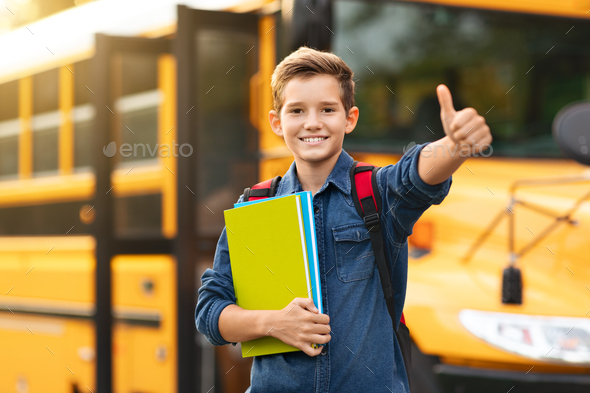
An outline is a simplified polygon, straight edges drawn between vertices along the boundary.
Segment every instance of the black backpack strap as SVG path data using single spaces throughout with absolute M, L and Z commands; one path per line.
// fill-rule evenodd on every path
M 244 195 L 243 202 L 254 200 L 262 199 L 276 196 L 275 195 L 282 176 L 276 176 L 276 177 L 259 183 L 250 188 L 246 188 L 244 191 Z
M 358 214 L 362 217 L 369 234 L 377 265 L 386 304 L 392 321 L 394 333 L 400 346 L 410 390 L 411 390 L 411 341 L 408 328 L 405 324 L 405 319 L 402 311 L 400 323 L 397 330 L 395 316 L 394 292 L 390 276 L 390 270 L 385 257 L 383 238 L 381 227 L 381 216 L 382 208 L 381 199 L 376 180 L 377 173 L 380 168 L 363 162 L 354 161 L 350 172 L 352 197 Z

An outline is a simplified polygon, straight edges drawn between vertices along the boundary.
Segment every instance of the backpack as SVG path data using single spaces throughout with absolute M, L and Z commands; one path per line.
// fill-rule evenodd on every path
M 369 234 L 379 273 L 385 300 L 393 325 L 395 334 L 400 347 L 409 384 L 411 371 L 411 342 L 409 330 L 406 325 L 404 316 L 402 311 L 400 323 L 396 331 L 395 326 L 395 316 L 394 293 L 390 275 L 390 271 L 385 258 L 383 238 L 380 219 L 382 210 L 381 199 L 376 180 L 377 172 L 380 168 L 367 163 L 355 161 L 350 171 L 351 191 L 356 210 L 364 222 Z M 264 181 L 244 190 L 244 201 L 263 199 L 275 196 L 281 176 Z

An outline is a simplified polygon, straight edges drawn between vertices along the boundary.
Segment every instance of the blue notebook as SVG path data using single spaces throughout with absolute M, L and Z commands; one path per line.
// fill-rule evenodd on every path
M 312 298 L 316 307 L 319 311 L 319 313 L 323 313 L 319 268 L 319 263 L 315 227 L 315 221 L 313 211 L 313 204 L 311 192 L 305 191 L 294 194 L 300 196 L 301 202 L 302 212 L 304 223 L 306 244 L 310 277 L 311 283 Z M 234 208 L 256 203 L 267 201 L 272 198 L 263 199 L 239 203 L 234 204 Z M 293 195 L 293 194 L 275 197 L 273 198 L 280 198 Z

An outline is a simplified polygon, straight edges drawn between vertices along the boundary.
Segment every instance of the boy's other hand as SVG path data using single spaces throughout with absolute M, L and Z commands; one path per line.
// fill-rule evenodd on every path
M 441 108 L 441 120 L 446 135 L 458 146 L 460 151 L 467 153 L 470 156 L 481 153 L 489 147 L 492 141 L 490 129 L 486 122 L 484 117 L 479 115 L 474 108 L 466 108 L 460 111 L 454 109 L 451 93 L 447 86 L 441 84 L 436 88 L 438 98 Z
M 315 349 L 311 347 L 311 343 L 320 344 L 325 344 L 331 340 L 331 329 L 329 325 L 329 316 L 325 314 L 320 315 L 311 298 L 294 298 L 283 310 L 277 310 L 272 321 L 273 326 L 267 334 L 279 339 L 285 343 L 300 349 L 310 356 L 316 356 L 321 353 L 322 347 Z

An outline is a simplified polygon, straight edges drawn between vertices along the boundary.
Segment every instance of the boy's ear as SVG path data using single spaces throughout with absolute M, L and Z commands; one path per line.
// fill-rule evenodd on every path
M 347 124 L 345 129 L 345 133 L 348 134 L 352 132 L 356 126 L 358 119 L 359 115 L 359 111 L 358 107 L 354 106 L 349 110 L 349 111 L 347 119 Z
M 269 119 L 270 125 L 273 131 L 277 136 L 282 137 L 283 137 L 283 132 L 278 113 L 274 110 L 269 111 Z

